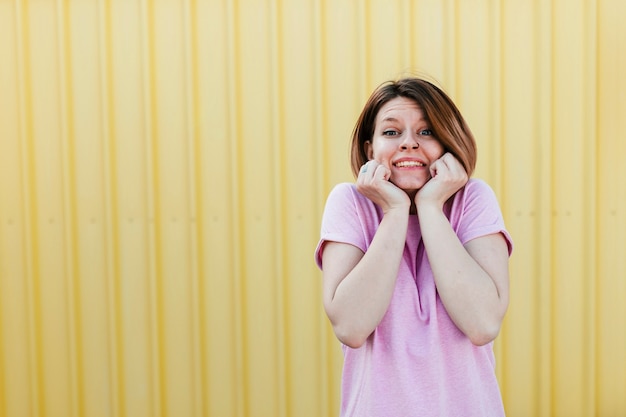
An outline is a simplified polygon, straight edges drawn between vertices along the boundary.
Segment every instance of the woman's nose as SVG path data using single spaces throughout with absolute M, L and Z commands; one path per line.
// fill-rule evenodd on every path
M 405 150 L 408 149 L 415 149 L 419 148 L 419 143 L 417 139 L 413 133 L 409 133 L 405 135 L 404 139 L 401 143 L 400 147 Z

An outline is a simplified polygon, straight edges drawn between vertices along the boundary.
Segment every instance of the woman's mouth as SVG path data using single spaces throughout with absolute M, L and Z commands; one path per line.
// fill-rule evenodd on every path
M 419 161 L 413 161 L 415 160 L 411 161 L 399 161 L 393 164 L 394 166 L 399 168 L 416 167 L 423 167 L 427 165 Z

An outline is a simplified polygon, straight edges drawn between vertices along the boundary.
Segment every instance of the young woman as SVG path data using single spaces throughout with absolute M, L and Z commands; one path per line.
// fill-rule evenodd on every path
M 336 335 L 344 346 L 341 416 L 347 417 L 502 416 L 504 412 L 496 377 L 492 343 L 498 334 L 508 305 L 508 261 L 513 243 L 505 228 L 500 209 L 492 189 L 482 181 L 469 178 L 476 164 L 476 145 L 472 134 L 456 106 L 442 90 L 421 78 L 406 78 L 381 84 L 369 98 L 356 124 L 352 139 L 352 167 L 357 184 L 338 184 L 329 195 L 322 222 L 321 238 L 315 254 L 318 265 L 323 270 L 323 303 Z

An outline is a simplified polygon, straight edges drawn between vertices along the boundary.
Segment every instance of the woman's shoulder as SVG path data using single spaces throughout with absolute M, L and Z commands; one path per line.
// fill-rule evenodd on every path
M 498 207 L 498 201 L 493 189 L 486 181 L 476 178 L 471 178 L 462 189 L 457 192 L 451 201 L 447 204 L 446 215 L 454 217 L 456 212 L 457 214 L 464 213 L 473 208 L 477 209 L 480 211 L 490 207 Z
M 482 191 L 493 192 L 493 190 L 491 186 L 484 180 L 479 178 L 470 178 L 467 184 L 466 183 L 466 188 L 468 188 L 472 190 L 473 191 Z
M 470 178 L 465 186 L 461 195 L 462 199 L 466 201 L 470 200 L 487 198 L 490 199 L 496 199 L 495 193 L 493 189 L 485 180 L 477 178 Z
M 346 182 L 335 185 L 329 193 L 326 204 L 326 212 L 335 215 L 339 215 L 342 217 L 353 215 L 363 220 L 368 219 L 374 221 L 379 219 L 381 215 L 379 208 L 370 200 L 357 191 L 356 184 Z
M 328 201 L 339 201 L 348 202 L 359 205 L 368 202 L 369 200 L 357 191 L 356 184 L 347 182 L 343 182 L 335 185 L 331 190 L 328 197 Z
M 356 186 L 354 183 L 346 182 L 343 182 L 335 184 L 331 190 L 331 193 L 347 193 L 356 192 Z

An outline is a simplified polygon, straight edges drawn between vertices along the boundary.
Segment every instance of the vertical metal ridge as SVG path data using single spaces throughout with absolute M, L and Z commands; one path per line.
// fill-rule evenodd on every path
M 597 261 L 598 243 L 597 229 L 598 221 L 597 206 L 599 199 L 597 183 L 598 179 L 598 169 L 599 141 L 591 140 L 598 137 L 597 122 L 598 118 L 597 99 L 597 70 L 598 56 L 597 39 L 598 17 L 597 0 L 587 0 L 583 13 L 585 17 L 583 24 L 585 45 L 583 58 L 585 63 L 583 70 L 583 97 L 584 105 L 583 114 L 588 115 L 584 119 L 584 136 L 589 143 L 585 144 L 592 154 L 585 157 L 585 161 L 592 165 L 588 168 L 591 175 L 585 175 L 587 192 L 595 198 L 583 198 L 583 233 L 585 244 L 585 275 L 589 277 L 598 277 L 598 271 Z M 586 279 L 585 284 L 585 297 L 584 301 L 587 312 L 584 316 L 586 321 L 585 326 L 587 330 L 586 344 L 585 385 L 585 412 L 589 415 L 594 415 L 597 408 L 596 403 L 595 387 L 597 386 L 596 361 L 598 325 L 596 321 L 598 317 L 596 279 Z
M 557 403 L 554 398 L 555 396 L 554 377 L 557 373 L 555 361 L 551 359 L 559 353 L 555 351 L 556 340 L 555 335 L 552 329 L 558 326 L 555 317 L 557 316 L 555 303 L 551 302 L 544 310 L 549 312 L 550 332 L 546 333 L 549 339 L 548 362 L 550 373 L 549 399 L 547 407 L 551 415 L 555 415 Z M 556 243 L 554 238 L 556 230 L 554 218 L 555 196 L 553 189 L 554 185 L 553 181 L 554 175 L 554 156 L 558 149 L 555 149 L 554 139 L 550 143 L 549 162 L 548 166 L 550 182 L 548 187 L 550 188 L 548 195 L 550 203 L 549 206 L 551 215 L 549 222 L 550 238 L 549 253 L 552 254 L 556 252 Z M 550 138 L 555 138 L 556 129 L 554 121 L 556 112 L 555 107 L 555 79 L 557 75 L 555 69 L 555 59 L 554 54 L 549 54 L 549 61 L 550 97 L 547 112 L 550 116 Z M 551 52 L 555 50 L 555 21 L 556 11 L 555 0 L 550 0 L 546 9 L 549 9 L 548 15 L 549 27 L 547 31 L 549 34 L 549 43 Z M 557 284 L 555 279 L 551 279 L 549 287 L 550 301 L 552 301 L 553 294 L 558 294 Z M 549 261 L 549 277 L 555 277 L 555 262 Z
M 242 261 L 245 257 L 245 248 L 243 244 L 243 230 L 245 226 L 239 190 L 243 189 L 241 177 L 237 168 L 238 156 L 238 150 L 242 148 L 241 125 L 241 119 L 239 115 L 238 106 L 241 101 L 241 92 L 238 87 L 241 76 L 241 69 L 239 62 L 240 47 L 239 42 L 239 25 L 238 20 L 239 0 L 230 1 L 224 0 L 229 30 L 226 34 L 227 49 L 229 53 L 226 60 L 228 79 L 228 124 L 235 140 L 231 142 L 230 164 L 231 190 L 229 197 L 232 206 L 230 222 L 233 233 L 232 246 L 233 257 L 231 258 L 233 274 L 232 309 L 235 328 L 232 341 L 235 353 L 235 383 L 240 389 L 236 389 L 235 402 L 235 417 L 247 417 L 249 413 L 248 398 L 250 389 L 247 367 L 246 345 L 248 340 L 245 330 L 247 326 L 247 314 L 244 300 L 245 294 L 245 278 L 246 270 L 245 265 Z
M 603 267 L 596 260 L 602 256 L 597 255 L 593 262 L 594 268 L 593 273 L 594 279 L 594 326 L 595 330 L 594 339 L 594 384 L 592 388 L 595 401 L 592 414 L 598 415 L 602 414 L 602 382 L 602 362 L 600 358 L 603 351 L 601 347 L 603 342 L 602 337 L 602 307 L 603 301 L 602 296 L 604 283 L 602 277 Z M 600 98 L 602 89 L 600 76 L 602 59 L 600 38 L 601 16 L 601 7 L 596 1 L 594 11 L 595 15 L 594 24 L 595 33 L 594 44 L 594 61 L 596 66 L 593 81 L 596 102 L 594 104 L 593 113 L 596 123 L 592 137 L 601 138 Z M 602 171 L 600 170 L 602 150 L 601 140 L 596 140 L 595 145 L 595 170 L 596 176 L 595 201 L 601 208 L 594 213 L 594 220 L 597 227 L 594 239 L 596 254 L 601 254 L 604 250 L 601 235 L 603 227 L 602 213 L 604 208 L 602 194 Z M 623 379 L 626 380 L 626 374 Z M 597 232 L 598 228 L 601 232 Z
M 595 282 L 597 286 L 596 323 L 600 338 L 596 339 L 596 360 L 598 365 L 595 392 L 597 398 L 595 415 L 600 416 L 620 413 L 625 415 L 626 405 L 626 358 L 623 354 L 626 350 L 626 306 L 623 301 L 626 296 L 626 259 L 624 255 L 626 224 L 626 167 L 621 161 L 626 150 L 623 133 L 626 129 L 626 103 L 623 99 L 626 91 L 623 75 L 626 69 L 626 59 L 623 52 L 626 46 L 626 28 L 623 24 L 623 18 L 626 14 L 626 2 L 598 1 L 597 6 L 598 17 L 597 24 L 598 58 L 596 80 L 598 103 L 596 112 L 598 132 L 596 137 L 597 155 L 596 165 L 598 194 L 598 206 L 597 219 L 600 234 L 597 243 L 597 273 Z
M 414 4 L 413 0 L 401 0 L 400 10 L 403 11 L 402 24 L 400 30 L 400 39 L 404 39 L 403 50 L 403 71 L 412 73 L 415 69 L 415 64 L 413 51 L 415 47 L 414 44 L 412 30 L 413 4 Z
M 247 417 L 250 413 L 247 399 L 249 391 L 247 369 L 247 359 L 245 349 L 247 338 L 245 331 L 247 327 L 247 314 L 245 302 L 245 279 L 246 267 L 242 261 L 245 257 L 243 242 L 244 217 L 241 208 L 241 201 L 240 192 L 243 188 L 242 179 L 237 170 L 238 162 L 238 151 L 242 146 L 242 141 L 238 106 L 241 101 L 241 91 L 240 87 L 241 69 L 238 63 L 240 48 L 238 35 L 239 25 L 237 20 L 238 14 L 239 0 L 223 0 L 225 4 L 227 27 L 231 28 L 226 32 L 227 51 L 231 52 L 226 57 L 228 93 L 228 124 L 235 140 L 231 141 L 231 146 L 229 155 L 231 171 L 230 173 L 231 183 L 229 199 L 232 205 L 230 222 L 233 238 L 231 244 L 233 279 L 232 295 L 233 320 L 235 329 L 233 333 L 234 337 L 232 341 L 234 347 L 236 382 L 239 386 L 234 387 L 236 394 L 236 417 Z
M 142 54 L 143 102 L 146 153 L 147 157 L 146 188 L 147 212 L 147 236 L 149 252 L 148 267 L 149 272 L 148 281 L 148 303 L 150 310 L 150 352 L 152 392 L 151 401 L 153 408 L 151 415 L 162 416 L 166 407 L 166 393 L 163 378 L 162 351 L 161 312 L 161 244 L 160 227 L 159 223 L 161 219 L 157 187 L 159 183 L 158 170 L 158 133 L 156 123 L 156 105 L 154 72 L 154 24 L 153 7 L 150 0 L 141 0 Z
M 445 58 L 444 71 L 444 86 L 446 92 L 450 95 L 454 102 L 457 102 L 459 98 L 458 89 L 458 80 L 457 67 L 459 60 L 459 54 L 456 47 L 457 43 L 458 29 L 459 22 L 457 0 L 444 0 L 443 11 L 445 22 L 444 37 Z
M 282 25 L 281 0 L 269 0 L 268 27 L 274 28 L 269 37 L 269 66 L 275 70 L 270 72 L 270 94 L 275 98 L 272 102 L 271 113 L 270 134 L 272 138 L 272 154 L 272 198 L 275 209 L 269 219 L 275 231 L 273 235 L 273 246 L 277 248 L 273 261 L 275 269 L 274 273 L 276 289 L 274 295 L 276 299 L 274 312 L 276 325 L 275 345 L 276 343 L 275 357 L 278 374 L 276 396 L 278 417 L 286 417 L 290 410 L 290 398 L 289 367 L 290 351 L 286 334 L 289 327 L 288 307 L 286 303 L 289 285 L 285 277 L 287 257 L 282 255 L 287 251 L 285 244 L 285 194 L 283 190 L 285 174 L 284 159 L 284 145 L 285 134 L 281 116 L 284 112 L 284 101 L 282 85 L 284 64 L 281 43 L 283 34 Z
M 455 46 L 456 38 L 456 26 L 458 21 L 457 16 L 456 0 L 445 0 L 443 4 L 443 15 L 445 20 L 443 33 L 445 38 L 443 42 L 444 53 L 443 53 L 446 64 L 444 64 L 444 78 L 443 83 L 446 87 L 445 90 L 449 92 L 452 99 L 456 101 L 458 97 L 456 78 L 457 78 L 456 70 L 457 60 L 457 54 Z
M 504 138 L 505 126 L 502 121 L 504 118 L 505 87 L 503 74 L 504 72 L 504 42 L 501 40 L 504 36 L 504 8 L 499 1 L 492 1 L 493 6 L 488 9 L 492 12 L 490 18 L 493 34 L 490 38 L 491 42 L 489 46 L 492 52 L 490 55 L 492 57 L 488 67 L 490 79 L 494 80 L 493 86 L 490 90 L 489 99 L 489 110 L 499 117 L 493 117 L 489 129 L 490 136 L 497 138 Z M 500 145 L 501 140 L 494 140 L 493 143 L 499 147 L 499 158 L 492 158 L 488 161 L 490 182 L 497 191 L 500 197 L 500 204 L 506 203 L 506 187 L 503 186 L 504 180 L 500 179 L 500 174 L 503 168 L 504 147 Z M 481 152 L 478 148 L 478 159 L 480 159 Z
M 103 170 L 105 201 L 105 232 L 105 259 L 107 283 L 106 306 L 107 312 L 109 364 L 110 370 L 110 396 L 112 416 L 123 417 L 125 413 L 124 364 L 122 326 L 120 296 L 120 247 L 118 203 L 117 174 L 117 153 L 115 128 L 116 124 L 114 106 L 115 99 L 113 91 L 112 40 L 111 3 L 107 0 L 98 0 L 99 27 L 98 32 L 100 68 L 100 83 L 101 99 Z
M 202 331 L 205 327 L 204 314 L 205 309 L 201 297 L 205 293 L 202 278 L 206 269 L 201 255 L 204 247 L 202 230 L 203 222 L 203 206 L 201 184 L 200 136 L 198 122 L 201 116 L 199 112 L 199 100 L 197 89 L 199 85 L 197 39 L 198 35 L 197 26 L 197 0 L 188 0 L 183 3 L 184 24 L 186 28 L 184 35 L 184 65 L 185 69 L 184 78 L 186 101 L 187 153 L 188 164 L 189 226 L 190 251 L 189 258 L 191 275 L 190 280 L 190 289 L 191 341 L 192 362 L 199 365 L 192 368 L 192 387 L 193 409 L 196 416 L 204 415 L 208 410 L 202 393 L 207 380 L 204 370 L 208 362 L 205 356 L 206 337 Z
M 68 322 L 68 355 L 70 387 L 69 391 L 70 409 L 73 416 L 79 416 L 84 414 L 84 394 L 83 383 L 81 319 L 80 313 L 81 307 L 80 290 L 78 234 L 79 225 L 77 219 L 78 210 L 77 206 L 76 175 L 75 163 L 76 159 L 76 149 L 74 125 L 74 114 L 72 77 L 72 53 L 70 39 L 71 35 L 69 25 L 69 4 L 67 0 L 56 0 L 57 37 L 59 72 L 59 80 L 61 127 L 63 203 L 64 243 L 66 277 L 66 292 L 68 313 L 66 318 Z
M 539 151 L 538 169 L 540 173 L 539 178 L 551 178 L 551 166 L 552 148 L 549 142 L 540 138 L 549 137 L 553 131 L 551 114 L 552 108 L 551 96 L 540 93 L 552 89 L 551 70 L 552 43 L 550 29 L 550 17 L 551 3 L 540 0 L 535 0 L 533 4 L 534 12 L 533 16 L 538 26 L 533 46 L 537 52 L 539 58 L 535 67 L 537 81 L 535 85 L 538 102 L 533 113 L 538 133 L 536 146 Z M 539 342 L 535 350 L 538 361 L 538 367 L 537 378 L 534 391 L 535 403 L 535 415 L 549 415 L 552 410 L 551 400 L 552 370 L 551 362 L 552 346 L 552 311 L 549 302 L 540 300 L 550 300 L 552 296 L 552 289 L 551 280 L 538 279 L 537 287 L 540 295 L 537 308 L 537 318 L 534 326 L 538 329 L 537 333 Z M 539 238 L 539 243 L 535 250 L 536 258 L 536 277 L 551 276 L 552 268 L 551 255 L 553 248 L 551 240 L 552 216 L 552 203 L 551 190 L 546 181 L 535 184 L 535 200 L 538 204 L 537 211 L 538 219 L 535 233 Z
M 6 400 L 6 385 L 4 375 L 7 375 L 7 371 L 5 363 L 6 353 L 6 342 L 7 338 L 5 337 L 4 312 L 0 305 L 0 377 L 0 400 L 0 416 L 4 416 L 8 415 Z M 0 286 L 3 287 L 1 280 L 0 282 Z M 2 301 L 2 296 L 0 296 L 0 301 Z M 0 274 L 0 280 L 2 277 Z
M 538 130 L 538 147 L 541 151 L 538 162 L 541 179 L 548 179 L 535 185 L 538 216 L 536 246 L 537 261 L 534 272 L 537 277 L 552 276 L 552 255 L 553 251 L 552 236 L 552 216 L 553 204 L 550 185 L 552 179 L 551 162 L 553 149 L 550 143 L 539 139 L 553 135 L 552 116 L 552 95 L 541 94 L 542 91 L 552 91 L 552 57 L 553 47 L 552 40 L 551 3 L 540 0 L 536 0 L 532 3 L 534 10 L 534 18 L 538 23 L 538 29 L 532 46 L 538 51 L 539 58 L 534 69 L 537 79 L 535 95 L 537 99 L 534 115 Z M 539 294 L 537 321 L 535 324 L 538 329 L 538 341 L 535 345 L 535 351 L 539 361 L 537 374 L 535 415 L 548 415 L 553 411 L 552 402 L 551 383 L 553 376 L 553 368 L 551 364 L 553 312 L 551 306 L 553 291 L 551 280 L 538 279 L 537 287 Z
M 22 1 L 16 1 L 16 13 L 17 65 L 19 112 L 19 127 L 22 174 L 25 186 L 22 192 L 22 205 L 25 211 L 24 218 L 25 287 L 27 296 L 26 302 L 27 320 L 30 326 L 27 330 L 29 349 L 28 356 L 30 385 L 31 411 L 33 415 L 45 417 L 45 405 L 42 398 L 45 392 L 41 368 L 42 360 L 41 327 L 41 319 L 39 286 L 40 271 L 38 262 L 39 254 L 39 242 L 38 213 L 36 194 L 36 179 L 35 164 L 33 154 L 34 142 L 32 126 L 33 117 L 32 112 L 32 86 L 31 73 L 32 67 L 30 57 L 30 31 L 28 6 Z
M 328 77 L 325 65 L 325 46 L 327 41 L 325 28 L 326 22 L 324 18 L 324 14 L 326 10 L 326 0 L 316 0 L 315 16 L 314 33 L 314 52 L 316 67 L 314 74 L 316 74 L 314 82 L 316 86 L 315 91 L 314 116 L 315 126 L 318 126 L 318 132 L 325 132 L 328 124 L 328 117 L 324 105 L 326 95 L 325 92 Z M 328 186 L 329 180 L 327 165 L 324 158 L 329 148 L 329 139 L 328 135 L 317 135 L 321 139 L 315 142 L 317 146 L 315 146 L 318 175 L 319 180 L 316 187 L 317 196 L 320 201 L 324 201 L 326 197 L 326 190 Z M 318 212 L 321 220 L 322 211 L 321 206 Z
M 359 103 L 365 102 L 368 94 L 370 77 L 371 71 L 368 69 L 370 64 L 368 51 L 371 41 L 367 28 L 369 21 L 369 2 L 356 2 L 357 38 L 360 42 L 357 47 L 359 60 L 358 66 L 359 70 L 358 75 L 357 90 L 359 93 Z

